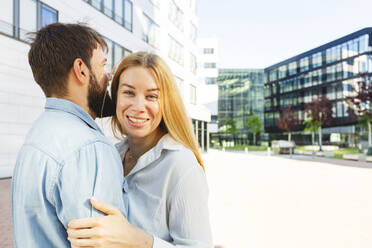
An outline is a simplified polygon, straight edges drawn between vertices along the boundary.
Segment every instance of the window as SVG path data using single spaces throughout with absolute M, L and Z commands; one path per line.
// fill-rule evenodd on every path
M 204 68 L 216 68 L 216 63 L 204 63 Z
M 214 52 L 214 48 L 204 48 L 203 51 L 204 54 L 213 54 Z
M 359 38 L 359 49 L 360 51 L 358 52 L 363 53 L 368 51 L 368 35 L 366 35 L 368 34 L 364 35 L 360 37 Z
M 127 30 L 132 31 L 132 22 L 133 5 L 131 1 L 129 0 L 83 0 L 86 2 L 115 21 L 116 22 L 125 27 Z
M 289 64 L 289 75 L 293 75 L 297 73 L 297 63 L 295 62 L 293 62 Z
M 309 70 L 309 61 L 308 57 L 304 57 L 306 58 L 302 58 L 300 61 L 300 72 L 303 72 Z
M 197 101 L 196 94 L 196 86 L 191 84 L 190 84 L 190 103 L 196 105 L 196 99 Z
M 319 52 L 312 55 L 312 64 L 313 68 L 314 68 L 318 67 L 322 65 L 322 56 L 321 52 Z
M 271 70 L 269 74 L 269 79 L 270 81 L 274 81 L 277 80 L 277 71 L 275 70 Z
M 33 0 L 24 0 L 20 2 L 20 7 L 19 5 L 20 11 L 20 39 L 22 40 L 26 40 L 27 38 L 27 33 L 30 32 L 35 32 L 37 29 L 37 2 Z
M 28 41 L 28 32 L 35 32 L 39 29 L 47 25 L 58 21 L 58 11 L 50 7 L 39 1 L 35 0 L 28 0 L 16 1 L 13 5 L 13 1 L 6 0 L 4 6 L 2 5 L 0 12 L 0 32 L 10 35 L 16 38 L 24 41 Z M 15 19 L 19 19 L 19 22 L 13 23 L 13 14 L 15 14 Z M 5 11 L 10 12 L 5 14 Z
M 216 84 L 217 80 L 217 78 L 212 77 L 209 77 L 205 78 L 205 83 L 208 84 Z
M 181 65 L 185 64 L 184 63 L 184 53 L 183 46 L 177 41 L 172 37 L 169 34 L 168 38 L 169 40 L 169 44 L 168 57 L 170 58 L 177 63 Z
M 128 0 L 124 0 L 124 27 L 129 30 L 132 31 L 132 24 L 133 20 L 132 16 L 133 10 L 133 6 L 132 2 Z
M 113 42 L 111 40 L 107 39 L 105 39 L 105 40 L 107 44 L 108 50 L 107 57 L 106 55 L 107 60 L 106 64 L 107 68 L 108 68 L 112 69 L 114 64 L 113 59 Z
M 196 56 L 194 54 L 190 53 L 190 71 L 194 74 L 196 74 L 197 67 L 197 63 Z
M 279 69 L 279 79 L 286 77 L 286 65 L 282 65 L 284 66 L 280 66 Z
M 57 22 L 57 18 L 58 16 L 57 11 L 43 4 L 42 3 L 41 10 L 41 27 L 44 27 L 52 23 L 53 23 Z
M 0 32 L 4 33 L 8 35 L 13 35 L 13 0 L 4 0 L 6 1 L 2 1 L 2 5 L 0 9 Z
M 169 2 L 169 6 L 168 19 L 181 31 L 185 30 L 184 29 L 183 24 L 183 13 L 173 0 L 170 0 Z
M 101 0 L 91 0 L 91 5 L 99 10 L 101 10 Z
M 192 23 L 190 23 L 190 39 L 194 42 L 196 42 L 197 33 L 197 29 L 195 25 Z
M 103 0 L 103 13 L 108 16 L 111 17 L 113 16 L 113 1 L 111 0 Z
M 119 64 L 123 58 L 131 53 L 129 50 L 114 42 L 109 39 L 105 38 L 108 48 L 108 52 L 106 57 L 107 59 L 107 68 L 111 69 L 111 70 Z
M 124 9 L 123 0 L 115 0 L 114 5 L 115 5 L 114 16 L 114 20 L 118 23 L 122 25 L 123 25 L 123 21 L 124 21 L 123 17 L 124 13 Z
M 337 115 L 336 115 L 338 118 L 343 116 L 343 104 L 340 100 L 338 103 L 337 101 Z
M 158 35 L 159 31 L 159 26 L 155 23 L 148 16 L 144 14 L 143 16 L 145 23 L 144 22 L 143 33 L 143 41 L 144 41 L 154 47 L 157 48 L 159 47 Z

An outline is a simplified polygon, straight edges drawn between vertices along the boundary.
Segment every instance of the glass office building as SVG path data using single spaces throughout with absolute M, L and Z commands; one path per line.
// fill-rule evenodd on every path
M 300 121 L 298 130 L 303 130 L 302 121 L 306 119 L 305 108 L 305 104 L 311 103 L 312 99 L 324 94 L 331 101 L 333 114 L 333 120 L 323 131 L 324 134 L 338 133 L 343 134 L 354 134 L 356 121 L 348 115 L 345 98 L 352 89 L 352 85 L 361 79 L 362 74 L 372 74 L 372 28 L 366 28 L 361 30 L 281 62 L 271 66 L 265 69 L 264 106 L 265 131 L 271 134 L 272 137 L 282 132 L 277 126 L 280 110 L 291 105 L 293 106 Z M 306 142 L 297 136 L 299 143 Z
M 233 135 L 225 133 L 226 121 L 230 119 L 234 120 L 238 131 L 233 140 L 239 144 L 247 144 L 249 133 L 246 124 L 249 116 L 256 114 L 260 119 L 263 124 L 263 117 L 264 119 L 263 99 L 264 77 L 264 69 L 220 69 L 217 80 L 217 84 L 219 89 L 218 98 L 218 118 L 217 116 L 219 130 L 218 134 L 221 140 L 231 140 Z

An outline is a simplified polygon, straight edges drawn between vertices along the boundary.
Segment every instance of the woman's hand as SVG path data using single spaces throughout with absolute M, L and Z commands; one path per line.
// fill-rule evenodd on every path
M 107 214 L 107 216 L 71 220 L 68 224 L 68 238 L 71 243 L 72 247 L 125 247 L 147 247 L 152 248 L 153 244 L 153 237 L 142 230 L 130 224 L 127 219 L 123 216 L 119 210 L 112 206 L 92 198 L 91 201 L 92 206 L 103 213 Z

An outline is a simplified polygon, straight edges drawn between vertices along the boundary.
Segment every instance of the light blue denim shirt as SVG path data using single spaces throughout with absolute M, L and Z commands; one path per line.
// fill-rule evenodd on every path
M 33 247 L 71 247 L 66 232 L 68 222 L 72 219 L 104 215 L 91 207 L 89 199 L 93 196 L 118 208 L 126 216 L 123 194 L 124 179 L 122 165 L 119 154 L 115 148 L 105 137 L 90 115 L 77 105 L 69 101 L 55 98 L 47 98 L 46 102 L 45 111 L 35 122 L 26 137 L 25 142 L 18 155 L 14 171 L 12 183 L 12 211 L 15 246 L 20 248 Z
M 130 223 L 141 228 L 154 236 L 154 243 L 153 248 L 173 248 L 177 247 L 200 248 L 212 248 L 213 246 L 209 216 L 208 203 L 208 198 L 209 192 L 205 174 L 202 168 L 198 163 L 192 151 L 177 142 L 168 134 L 165 134 L 154 147 L 141 156 L 138 160 L 136 165 L 126 177 L 126 181 L 124 197 L 128 203 L 128 210 L 127 217 Z M 128 141 L 126 139 L 116 145 L 122 158 L 123 158 L 128 148 Z

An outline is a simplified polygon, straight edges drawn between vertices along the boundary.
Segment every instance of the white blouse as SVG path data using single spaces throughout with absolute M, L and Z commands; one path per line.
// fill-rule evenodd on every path
M 156 146 L 149 150 L 138 159 L 137 163 L 130 173 L 126 177 L 125 184 L 123 188 L 124 198 L 127 204 L 127 217 L 129 222 L 154 236 L 154 248 L 187 247 L 195 247 L 212 248 L 213 245 L 209 217 L 208 202 L 208 187 L 204 171 L 197 161 L 192 151 L 172 139 L 170 135 L 166 134 L 159 141 Z M 128 148 L 128 140 L 126 139 L 116 145 L 122 159 L 122 161 Z

